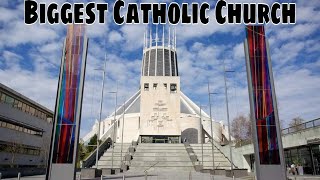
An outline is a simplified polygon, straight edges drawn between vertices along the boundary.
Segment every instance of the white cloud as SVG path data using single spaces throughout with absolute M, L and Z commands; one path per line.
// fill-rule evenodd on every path
M 124 40 L 125 40 L 125 46 L 126 48 L 122 50 L 128 51 L 131 51 L 139 49 L 143 46 L 143 38 L 145 30 L 145 26 L 143 25 L 136 25 L 126 24 L 121 27 L 120 30 L 122 32 Z
M 110 43 L 115 43 L 120 41 L 123 40 L 122 36 L 119 32 L 115 31 L 111 31 L 108 36 L 110 37 L 108 38 Z

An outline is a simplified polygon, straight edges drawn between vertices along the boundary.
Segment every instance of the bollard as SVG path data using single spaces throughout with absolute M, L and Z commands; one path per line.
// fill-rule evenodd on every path
M 122 180 L 125 180 L 125 175 L 123 174 Z
M 103 175 L 101 175 L 101 180 L 103 180 Z
M 18 180 L 20 180 L 21 174 L 19 171 L 18 176 Z
M 148 174 L 146 170 L 145 173 L 145 180 L 149 179 L 147 178 Z

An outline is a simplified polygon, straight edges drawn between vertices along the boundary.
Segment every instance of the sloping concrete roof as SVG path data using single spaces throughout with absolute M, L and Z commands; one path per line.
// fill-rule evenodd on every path
M 180 112 L 186 114 L 195 114 L 199 115 L 200 113 L 200 109 L 198 105 L 197 105 L 183 93 L 181 91 L 180 102 Z M 140 90 L 137 92 L 132 96 L 125 102 L 125 113 L 127 114 L 140 113 Z M 123 105 L 122 105 L 117 109 L 116 114 L 117 116 L 123 114 Z M 202 116 L 209 118 L 210 118 L 208 114 L 203 111 L 202 112 Z M 108 117 L 113 117 L 114 115 L 114 113 L 113 113 Z

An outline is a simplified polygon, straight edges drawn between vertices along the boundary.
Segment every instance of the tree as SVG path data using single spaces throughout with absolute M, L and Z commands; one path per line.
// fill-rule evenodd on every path
M 234 118 L 231 124 L 231 133 L 232 135 L 235 139 L 238 142 L 252 139 L 252 133 L 251 122 L 249 118 L 243 115 L 237 116 L 239 117 Z
M 84 160 L 87 156 L 88 154 L 86 146 L 85 146 L 83 141 L 81 139 L 80 142 L 78 144 L 78 152 L 77 157 L 78 155 L 77 160 L 77 167 L 80 168 L 81 168 L 81 164 L 80 162 Z
M 16 154 L 20 153 L 22 151 L 22 147 L 21 144 L 17 143 L 16 141 L 13 141 L 7 145 L 4 151 L 11 153 L 11 160 L 10 167 L 13 167 L 11 168 L 15 167 L 15 162 Z
M 94 134 L 91 138 L 88 144 L 88 148 L 87 149 L 89 153 L 95 150 L 96 149 L 97 141 L 97 134 Z M 99 143 L 101 143 L 101 140 L 99 140 Z
M 87 152 L 87 149 L 83 142 L 80 141 L 78 145 L 78 159 L 80 160 L 84 160 L 86 156 Z
M 41 156 L 44 162 L 40 165 L 43 165 L 43 167 L 47 167 L 48 163 L 49 153 L 50 152 L 51 138 L 50 140 L 51 136 L 49 135 L 47 135 L 43 134 L 42 145 L 42 152 L 40 152 L 40 156 Z
M 295 131 L 298 131 L 303 129 L 304 127 L 302 123 L 305 121 L 303 119 L 299 117 L 296 117 L 292 119 L 289 124 L 289 127 L 291 127 L 290 130 L 291 128 Z

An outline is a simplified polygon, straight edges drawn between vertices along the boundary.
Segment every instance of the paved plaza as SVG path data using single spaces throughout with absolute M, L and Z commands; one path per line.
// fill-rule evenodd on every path
M 149 173 L 147 179 L 148 180 L 202 180 L 232 180 L 232 178 L 227 177 L 219 175 L 211 176 L 211 175 L 207 173 L 191 172 L 192 173 L 183 171 L 181 172 L 157 172 Z M 123 174 L 125 179 L 130 180 L 146 180 L 145 174 L 143 173 L 119 173 L 121 174 L 105 176 L 103 178 L 105 180 L 116 180 L 123 179 Z M 293 176 L 289 175 L 287 179 L 294 180 L 320 180 L 320 176 L 305 175 L 301 176 Z M 39 176 L 34 176 L 22 177 L 19 179 L 24 180 L 43 180 L 45 179 L 45 175 L 37 175 Z M 254 180 L 254 176 L 246 176 L 248 177 L 239 178 L 235 178 L 235 179 L 242 180 Z M 77 177 L 76 180 L 80 180 L 80 173 L 77 173 Z M 101 178 L 96 178 L 94 179 L 85 179 L 88 180 L 100 180 Z M 17 180 L 17 178 L 8 178 L 10 179 L 5 179 L 8 180 Z

